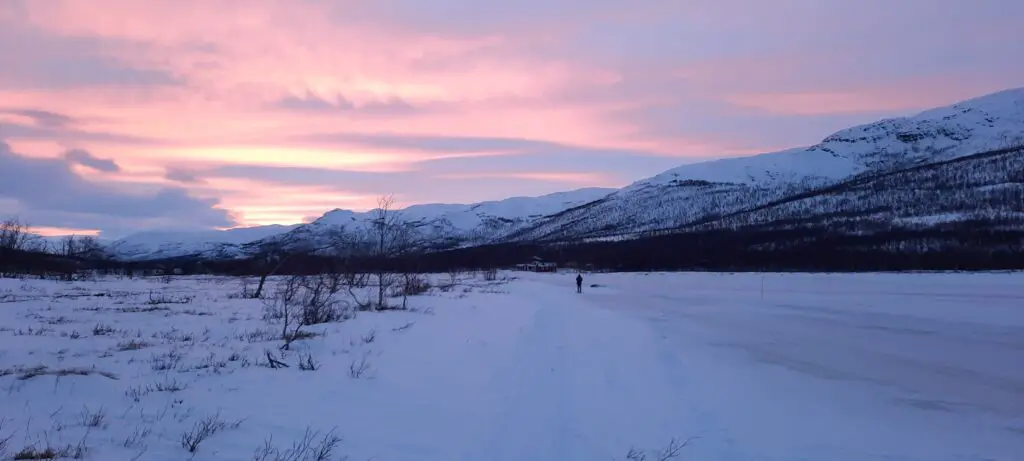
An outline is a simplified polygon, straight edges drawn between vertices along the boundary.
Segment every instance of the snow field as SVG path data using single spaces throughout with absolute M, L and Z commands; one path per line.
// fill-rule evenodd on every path
M 277 459 L 302 460 L 316 457 L 288 457 L 286 451 L 310 430 L 317 443 L 329 434 L 343 438 L 330 459 L 367 459 L 396 450 L 414 453 L 433 436 L 429 422 L 448 411 L 433 400 L 452 389 L 432 384 L 431 379 L 450 379 L 464 366 L 447 361 L 452 348 L 466 348 L 466 340 L 447 335 L 454 330 L 447 318 L 473 320 L 473 312 L 465 303 L 469 294 L 484 296 L 499 289 L 495 283 L 468 278 L 453 290 L 411 300 L 410 310 L 359 314 L 352 320 L 303 328 L 317 336 L 293 343 L 290 351 L 280 351 L 280 326 L 263 321 L 263 301 L 238 297 L 243 288 L 239 279 L 175 277 L 165 284 L 161 278 L 83 282 L 0 279 L 0 436 L 8 457 L 28 448 L 40 453 L 48 449 L 87 459 L 193 460 L 251 460 L 268 437 L 281 454 Z M 182 437 L 211 422 L 215 433 L 200 442 L 193 454 L 182 444 Z M 433 315 L 434 306 L 466 311 L 453 317 Z M 266 350 L 290 367 L 267 369 Z M 298 364 L 310 356 L 318 369 L 303 371 Z
M 68 282 L 0 278 L 0 444 L 7 459 L 26 448 L 95 460 L 410 460 L 641 460 L 630 448 L 649 451 L 646 460 L 1017 460 L 1024 449 L 1024 274 L 585 274 L 584 294 L 575 293 L 574 274 L 507 273 L 494 282 L 468 273 L 443 290 L 448 274 L 431 276 L 433 290 L 409 300 L 410 311 L 360 312 L 348 320 L 303 328 L 316 335 L 281 351 L 280 324 L 263 319 L 264 302 L 240 297 L 240 278 L 186 277 Z M 267 353 L 289 367 L 270 368 Z

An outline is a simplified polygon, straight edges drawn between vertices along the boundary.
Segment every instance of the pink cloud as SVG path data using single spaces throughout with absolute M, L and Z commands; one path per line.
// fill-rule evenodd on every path
M 606 174 L 589 172 L 482 172 L 480 173 L 462 173 L 442 174 L 435 177 L 443 179 L 472 179 L 505 178 L 562 183 L 569 185 L 585 185 L 607 187 L 623 186 L 621 181 Z
M 762 1 L 658 0 L 565 0 L 556 4 L 534 0 L 498 4 L 463 0 L 298 1 L 278 0 L 106 0 L 100 9 L 93 0 L 19 1 L 20 8 L 0 7 L 0 124 L 20 156 L 54 160 L 70 149 L 80 149 L 117 164 L 118 172 L 72 167 L 76 177 L 130 191 L 182 186 L 242 215 L 247 223 L 294 219 L 341 206 L 371 206 L 365 186 L 357 192 L 296 181 L 243 180 L 215 173 L 221 167 L 299 168 L 426 184 L 432 177 L 445 177 L 452 192 L 463 183 L 476 189 L 459 195 L 469 201 L 503 192 L 524 188 L 619 184 L 624 178 L 656 173 L 666 159 L 742 155 L 803 143 L 878 112 L 911 111 L 1019 84 L 1024 68 L 1010 59 L 1018 32 L 1011 14 L 985 3 L 969 7 L 951 0 L 928 3 L 918 0 L 873 9 L 832 2 L 795 1 L 768 4 Z M 476 149 L 345 141 L 344 135 L 501 140 Z M 603 162 L 608 172 L 578 172 L 575 165 Z M 381 192 L 404 184 L 380 183 Z M 783 137 L 776 124 L 794 128 Z M 441 165 L 450 170 L 431 171 L 426 164 Z M 972 34 L 948 34 L 953 27 Z
M 59 227 L 39 226 L 30 226 L 28 231 L 35 234 L 46 237 L 59 237 L 72 235 L 81 236 L 100 236 L 100 229 L 80 229 Z

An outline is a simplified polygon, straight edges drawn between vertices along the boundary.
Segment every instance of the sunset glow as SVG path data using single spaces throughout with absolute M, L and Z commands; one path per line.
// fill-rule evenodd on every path
M 1024 4 L 1007 0 L 969 2 L 910 0 L 902 2 L 813 0 L 777 3 L 748 0 L 663 0 L 482 3 L 459 0 L 337 0 L 310 2 L 274 0 L 104 0 L 99 8 L 95 0 L 0 0 L 0 141 L 0 216 L 20 215 L 40 232 L 117 235 L 166 226 L 197 229 L 298 222 L 335 208 L 372 209 L 379 195 L 393 193 L 404 205 L 433 202 L 464 203 L 590 187 L 619 187 L 684 163 L 813 143 L 835 130 L 882 117 L 908 113 L 1024 83 L 1024 63 L 1005 57 L 1024 55 L 1017 17 L 1024 16 Z

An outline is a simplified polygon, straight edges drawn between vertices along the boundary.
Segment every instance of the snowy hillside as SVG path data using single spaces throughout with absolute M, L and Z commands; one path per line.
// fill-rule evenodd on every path
M 967 221 L 992 223 L 997 227 L 1024 228 L 1024 146 L 1016 148 L 1001 149 L 895 171 L 861 175 L 832 186 L 724 216 L 718 216 L 692 227 L 698 229 L 737 229 L 755 226 L 778 228 L 826 224 L 832 230 L 866 231 L 876 229 L 925 227 L 942 223 Z
M 201 253 L 222 253 L 229 255 L 236 253 L 238 245 L 294 230 L 297 225 L 268 225 L 219 231 L 215 230 L 198 232 L 163 232 L 157 231 L 137 233 L 116 241 L 109 245 L 110 252 L 120 259 L 128 260 L 168 258 Z
M 616 190 L 601 188 L 586 188 L 572 191 L 555 193 L 537 197 L 515 197 L 507 199 L 466 205 L 456 204 L 432 204 L 416 205 L 397 211 L 402 221 L 411 223 L 418 227 L 422 238 L 440 247 L 480 244 L 493 241 L 519 229 L 524 228 L 551 215 L 601 199 Z M 299 226 L 290 232 L 271 237 L 265 240 L 294 242 L 301 246 L 322 246 L 337 230 L 356 231 L 366 229 L 375 216 L 375 211 L 358 213 L 347 210 L 332 210 L 313 222 Z
M 508 240 L 543 240 L 552 241 L 585 238 L 607 238 L 681 227 L 755 207 L 861 175 L 888 172 L 923 164 L 943 161 L 1024 143 L 1024 88 L 1000 92 L 923 112 L 911 117 L 888 119 L 839 131 L 813 146 L 751 156 L 684 165 L 632 184 L 598 202 L 559 214 L 508 236 Z
M 486 242 L 533 223 L 544 217 L 599 199 L 616 190 L 603 188 L 586 188 L 572 191 L 555 193 L 537 197 L 518 197 L 472 204 L 432 204 L 414 205 L 398 211 L 403 220 L 415 222 L 429 234 L 428 238 L 448 241 L 450 245 Z M 119 258 L 129 260 L 157 259 L 194 255 L 209 257 L 233 257 L 246 254 L 246 249 L 254 247 L 265 241 L 284 240 L 316 245 L 340 228 L 351 229 L 363 228 L 373 217 L 373 211 L 364 212 L 336 209 L 326 213 L 311 223 L 286 226 L 265 226 L 217 231 L 186 233 L 150 232 L 132 235 L 111 245 L 112 252 Z

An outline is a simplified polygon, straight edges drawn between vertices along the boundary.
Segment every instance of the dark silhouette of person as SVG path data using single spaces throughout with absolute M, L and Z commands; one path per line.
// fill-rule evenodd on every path
M 583 279 L 582 274 L 578 274 L 576 278 L 577 291 L 578 293 L 582 293 L 582 285 Z

